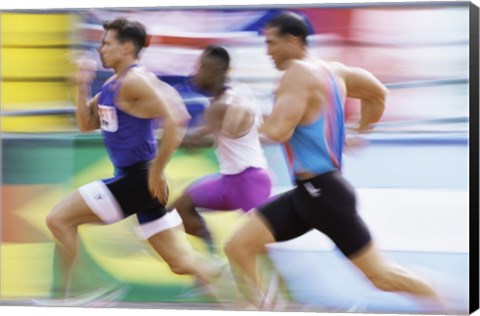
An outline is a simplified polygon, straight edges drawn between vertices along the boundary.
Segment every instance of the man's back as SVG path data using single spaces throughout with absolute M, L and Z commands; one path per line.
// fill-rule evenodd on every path
M 220 172 L 223 174 L 236 174 L 250 167 L 261 168 L 267 168 L 267 162 L 263 150 L 261 146 L 257 129 L 261 121 L 261 114 L 251 90 L 244 84 L 234 83 L 226 90 L 218 100 L 222 107 L 226 107 L 222 120 L 221 127 L 214 132 L 218 158 L 220 166 Z M 217 106 L 213 104 L 210 106 Z

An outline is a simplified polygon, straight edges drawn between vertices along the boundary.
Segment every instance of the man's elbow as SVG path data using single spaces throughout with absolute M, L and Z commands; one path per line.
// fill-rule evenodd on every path
M 385 107 L 387 96 L 389 92 L 389 90 L 385 87 L 383 87 L 382 91 L 379 96 L 378 99 L 377 105 L 378 109 L 378 112 L 382 115 L 385 109 Z
M 377 94 L 377 97 L 380 103 L 384 106 L 388 95 L 389 93 L 389 91 L 387 87 L 383 85 L 381 85 Z
M 385 108 L 386 99 L 386 95 L 379 95 L 372 100 L 371 104 L 373 104 L 378 112 L 383 112 Z
M 174 120 L 175 124 L 182 127 L 187 127 L 189 124 L 192 118 L 188 111 L 186 109 L 182 109 L 182 110 L 172 113 L 172 120 Z
M 378 113 L 383 114 L 385 107 L 386 101 L 389 91 L 386 87 L 382 85 L 376 92 L 376 93 L 371 95 L 369 99 L 369 104 L 374 105 L 375 111 Z

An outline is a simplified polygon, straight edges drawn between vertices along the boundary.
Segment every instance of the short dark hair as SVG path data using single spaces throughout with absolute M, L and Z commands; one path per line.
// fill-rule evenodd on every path
M 204 55 L 209 57 L 213 57 L 217 59 L 221 62 L 221 66 L 224 71 L 228 70 L 230 66 L 230 56 L 227 50 L 224 48 L 220 46 L 216 45 L 209 45 L 204 49 L 203 53 Z
M 140 52 L 142 48 L 148 46 L 147 41 L 147 34 L 145 26 L 141 23 L 136 21 L 127 20 L 126 18 L 121 17 L 114 20 L 104 22 L 103 27 L 105 31 L 112 30 L 117 31 L 117 39 L 122 43 L 130 41 L 134 44 L 135 48 L 135 57 L 137 57 Z
M 275 17 L 266 24 L 266 27 L 273 27 L 278 28 L 279 32 L 281 36 L 288 34 L 292 35 L 301 39 L 304 44 L 308 43 L 306 38 L 308 37 L 309 31 L 308 23 L 302 15 L 292 12 L 283 12 Z

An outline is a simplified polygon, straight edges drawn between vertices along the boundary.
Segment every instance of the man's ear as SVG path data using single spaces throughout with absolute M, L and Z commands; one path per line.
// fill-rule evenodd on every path
M 130 41 L 126 41 L 122 46 L 123 53 L 128 54 L 134 54 L 135 48 L 134 43 Z
M 301 44 L 301 40 L 300 37 L 292 35 L 293 34 L 287 34 L 286 36 L 287 42 L 289 45 L 293 45 L 295 46 Z

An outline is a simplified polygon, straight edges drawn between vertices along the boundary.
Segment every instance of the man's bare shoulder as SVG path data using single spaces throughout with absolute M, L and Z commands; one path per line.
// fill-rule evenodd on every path
M 346 65 L 340 62 L 336 61 L 330 61 L 325 63 L 332 69 L 335 70 L 343 70 L 349 67 L 346 66 Z
M 339 76 L 343 78 L 350 77 L 356 77 L 361 76 L 359 77 L 365 76 L 368 72 L 367 70 L 360 67 L 354 66 L 348 66 L 343 64 L 339 62 L 330 62 L 329 65 L 330 69 L 332 69 L 337 76 Z
M 132 73 L 129 79 L 132 81 L 138 80 L 142 80 L 146 83 L 150 84 L 153 88 L 159 89 L 160 92 L 164 92 L 167 91 L 171 93 L 172 92 L 176 91 L 174 87 L 160 79 L 156 74 L 144 68 L 139 67 L 134 71 L 132 71 Z
M 293 60 L 285 71 L 282 77 L 279 85 L 279 89 L 282 89 L 282 87 L 287 88 L 308 83 L 313 76 L 314 72 L 309 62 L 298 60 Z
M 348 68 L 344 64 L 337 62 L 329 62 L 317 59 L 311 58 L 312 59 L 299 60 L 293 61 L 291 65 L 287 71 L 297 76 L 306 76 L 311 75 L 315 77 L 324 72 L 328 69 L 332 70 L 335 72 L 342 72 Z
M 169 85 L 158 78 L 153 72 L 143 69 L 139 67 L 131 70 L 125 77 L 122 86 L 128 90 L 135 90 L 135 89 L 144 91 L 147 90 L 155 90 L 159 92 L 166 92 L 171 93 L 174 88 Z
M 321 60 L 313 59 L 307 59 L 301 60 L 293 61 L 290 66 L 287 70 L 282 79 L 284 85 L 294 85 L 308 87 L 317 87 L 325 83 L 325 74 L 330 66 L 325 62 Z
M 309 60 L 293 60 L 290 65 L 287 69 L 285 73 L 287 74 L 300 75 L 304 75 L 310 73 L 316 65 L 313 61 Z
M 124 78 L 123 81 L 122 85 L 125 86 L 131 86 L 136 87 L 149 83 L 152 79 L 152 78 L 149 72 L 139 68 L 134 68 L 127 73 Z
M 327 67 L 333 71 L 335 73 L 342 73 L 348 69 L 350 67 L 348 67 L 344 64 L 340 62 L 334 61 L 328 61 L 330 62 L 326 62 Z
M 155 87 L 152 83 L 152 77 L 149 73 L 137 68 L 133 68 L 125 76 L 122 81 L 119 96 L 120 99 L 125 100 L 137 100 L 141 99 L 150 98 L 155 92 Z

